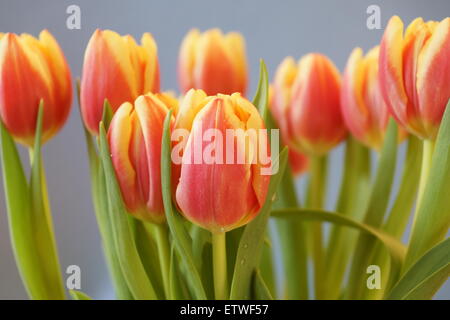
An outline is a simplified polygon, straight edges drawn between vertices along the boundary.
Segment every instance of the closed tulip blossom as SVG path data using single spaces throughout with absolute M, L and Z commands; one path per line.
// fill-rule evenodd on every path
M 81 112 L 86 127 L 93 134 L 98 134 L 98 124 L 102 118 L 104 101 L 108 99 L 114 113 L 122 103 L 127 102 L 132 103 L 138 96 L 150 92 L 155 93 L 160 91 L 159 66 L 156 43 L 150 33 L 144 33 L 141 39 L 141 45 L 138 45 L 130 35 L 122 36 L 110 30 L 96 30 L 89 41 L 85 54 L 81 84 Z
M 319 156 L 326 153 L 343 140 L 346 134 L 346 130 L 340 108 L 340 91 L 341 85 L 340 74 L 332 62 L 326 57 L 320 54 L 308 54 L 300 59 L 297 64 L 292 57 L 286 58 L 277 69 L 273 85 L 273 102 L 271 106 L 271 111 L 280 128 L 284 140 L 287 145 L 295 150 L 306 154 Z
M 162 200 L 160 164 L 161 160 L 161 144 L 164 120 L 169 109 L 155 94 L 140 95 L 133 104 L 126 102 L 119 107 L 112 119 L 108 133 L 108 138 L 113 164 L 127 210 L 136 217 L 148 221 L 158 223 L 165 221 L 164 209 Z
M 209 95 L 214 95 L 219 93 L 226 94 L 230 94 L 238 92 L 245 96 L 247 86 L 247 65 L 245 51 L 245 43 L 243 38 L 239 33 L 231 32 L 225 35 L 218 29 L 211 29 L 201 34 L 197 29 L 193 29 L 185 37 L 181 45 L 178 62 L 178 78 L 181 91 L 185 93 L 191 88 L 204 90 Z
M 231 95 L 220 95 L 209 97 L 201 90 L 190 90 L 181 105 L 175 128 L 189 131 L 189 136 L 182 157 L 179 182 L 176 189 L 176 201 L 183 215 L 192 222 L 215 233 L 225 232 L 241 226 L 251 221 L 259 212 L 265 201 L 270 179 L 270 175 L 264 175 L 261 170 L 269 164 L 263 164 L 257 156 L 258 144 L 264 145 L 268 148 L 267 135 L 257 135 L 256 140 L 236 134 L 232 140 L 225 140 L 228 130 L 233 133 L 238 129 L 245 131 L 251 129 L 265 132 L 263 121 L 255 107 L 238 93 Z M 203 150 L 203 157 L 209 150 L 216 157 L 211 161 L 204 157 L 198 161 L 196 153 L 199 147 Z M 207 131 L 216 130 L 221 136 L 206 138 Z M 238 154 L 244 155 L 245 161 L 237 161 Z M 229 162 L 229 154 L 234 154 Z
M 433 21 L 424 22 L 421 18 L 414 19 L 403 34 L 403 23 L 399 17 L 395 16 L 390 19 L 381 42 L 379 62 L 379 72 L 381 91 L 385 101 L 396 120 L 410 132 L 423 139 L 434 140 L 447 103 L 450 97 L 450 17 L 439 22 Z
M 1 37 L 0 48 L 0 116 L 6 128 L 17 141 L 27 146 L 32 146 L 34 142 L 36 124 L 40 101 L 43 100 L 43 116 L 42 141 L 46 142 L 59 131 L 66 121 L 70 111 L 72 98 L 71 74 L 63 52 L 54 38 L 48 31 L 44 30 L 40 34 L 38 39 L 26 33 L 19 35 L 8 33 Z
M 355 48 L 352 52 L 348 60 L 344 74 L 341 95 L 341 103 L 342 113 L 346 124 L 349 130 L 359 141 L 372 148 L 379 150 L 383 142 L 390 114 L 381 94 L 378 78 L 378 63 L 379 47 L 375 47 L 368 52 L 364 57 L 361 48 Z

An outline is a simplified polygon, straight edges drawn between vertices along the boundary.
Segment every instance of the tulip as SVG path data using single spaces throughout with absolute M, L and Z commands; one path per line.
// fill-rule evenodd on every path
M 219 93 L 226 94 L 231 94 L 235 92 L 240 92 L 244 96 L 247 88 L 247 65 L 245 53 L 245 42 L 242 36 L 238 33 L 233 32 L 223 35 L 221 31 L 217 29 L 212 29 L 201 34 L 197 29 L 193 29 L 187 34 L 182 43 L 180 50 L 178 64 L 178 78 L 181 91 L 185 94 L 190 88 L 202 89 L 209 95 L 214 95 Z
M 379 47 L 377 46 L 369 51 L 364 57 L 361 48 L 355 48 L 352 52 L 348 60 L 344 74 L 341 95 L 341 105 L 343 117 L 347 127 L 354 137 L 369 147 L 379 150 L 383 142 L 390 114 L 388 109 L 380 93 L 380 85 L 378 79 L 378 65 Z
M 66 121 L 70 111 L 72 98 L 71 74 L 63 52 L 54 38 L 48 31 L 44 30 L 40 34 L 38 39 L 28 34 L 16 35 L 9 32 L 1 37 L 0 52 L 0 115 L 4 124 L 15 140 L 27 146 L 33 146 L 38 111 L 41 98 L 43 102 L 43 118 L 42 141 L 46 142 L 60 130 Z
M 320 54 L 309 54 L 299 59 L 298 65 L 291 56 L 286 58 L 277 69 L 273 86 L 273 102 L 271 106 L 271 111 L 280 128 L 283 139 L 288 146 L 296 151 L 310 155 L 319 156 L 326 153 L 343 140 L 346 134 L 346 130 L 340 108 L 340 76 L 338 70 L 328 58 Z
M 160 164 L 161 158 L 161 144 L 164 120 L 169 108 L 154 94 L 140 95 L 133 104 L 126 102 L 121 105 L 113 116 L 108 133 L 108 139 L 111 153 L 112 161 L 121 190 L 123 199 L 129 213 L 140 219 L 156 223 L 160 223 L 165 221 L 164 209 L 162 200 Z
M 420 18 L 415 19 L 408 27 L 403 36 L 403 23 L 399 17 L 395 16 L 390 19 L 381 42 L 379 61 L 379 73 L 381 92 L 385 101 L 396 120 L 410 132 L 423 139 L 434 140 L 436 136 L 445 107 L 450 97 L 450 17 L 439 22 L 433 21 L 425 22 Z
M 85 53 L 83 71 L 81 82 L 81 112 L 86 127 L 94 135 L 98 135 L 98 124 L 102 118 L 104 101 L 108 99 L 114 113 L 123 102 L 132 102 L 141 94 L 160 92 L 159 67 L 156 44 L 150 33 L 144 33 L 141 40 L 141 46 L 137 45 L 134 39 L 130 35 L 122 36 L 110 30 L 96 30 L 90 39 Z
M 262 174 L 262 169 L 267 166 L 261 162 L 259 157 L 253 158 L 258 144 L 268 146 L 267 135 L 257 135 L 257 140 L 249 139 L 236 135 L 230 145 L 230 140 L 219 142 L 219 136 L 214 138 L 214 152 L 216 156 L 214 161 L 208 162 L 202 157 L 201 161 L 195 161 L 198 146 L 205 150 L 212 144 L 203 135 L 211 129 L 216 129 L 222 137 L 226 137 L 226 130 L 246 129 L 264 129 L 263 121 L 254 105 L 237 93 L 230 95 L 220 95 L 209 97 L 201 90 L 191 90 L 181 105 L 175 128 L 189 130 L 189 137 L 182 158 L 180 179 L 176 191 L 176 201 L 183 215 L 192 222 L 214 233 L 222 233 L 244 225 L 252 220 L 259 212 L 265 201 L 271 176 Z M 245 161 L 225 161 L 225 155 L 232 150 L 234 155 L 245 154 Z M 190 106 L 186 101 L 192 102 Z

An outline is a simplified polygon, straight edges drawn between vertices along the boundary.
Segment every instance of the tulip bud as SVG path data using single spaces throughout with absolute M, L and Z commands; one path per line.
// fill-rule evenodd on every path
M 431 21 L 425 22 L 420 18 L 415 19 L 408 27 L 403 36 L 403 23 L 399 17 L 395 16 L 390 19 L 381 42 L 379 62 L 379 73 L 381 92 L 385 101 L 396 120 L 410 132 L 424 139 L 435 139 L 443 113 L 450 96 L 450 17 L 439 22 Z
M 138 97 L 133 105 L 128 102 L 122 104 L 114 115 L 109 128 L 108 135 L 112 161 L 120 187 L 123 199 L 129 213 L 140 219 L 157 223 L 165 221 L 161 187 L 161 172 L 160 168 L 163 124 L 168 109 L 156 95 L 150 93 Z
M 108 30 L 96 30 L 89 41 L 85 54 L 81 84 L 81 112 L 86 127 L 93 134 L 98 134 L 98 125 L 102 118 L 104 101 L 108 99 L 114 113 L 123 102 L 132 102 L 140 95 L 150 92 L 159 92 L 160 87 L 159 72 L 159 67 L 156 44 L 152 37 L 149 33 L 143 33 L 140 47 L 131 36 L 121 36 L 115 32 Z
M 361 48 L 355 48 L 352 52 L 348 60 L 343 79 L 341 95 L 341 105 L 343 117 L 350 132 L 360 141 L 370 147 L 379 150 L 382 146 L 390 114 L 380 92 L 380 87 L 378 79 L 378 63 L 379 47 L 375 47 L 364 56 Z
M 255 107 L 238 93 L 229 96 L 225 95 L 219 95 L 207 98 L 203 91 L 191 91 L 187 94 L 187 100 L 182 102 L 176 128 L 189 129 L 189 135 L 182 159 L 180 180 L 176 190 L 176 201 L 183 215 L 192 222 L 213 232 L 221 232 L 228 231 L 246 224 L 252 220 L 259 212 L 265 202 L 271 175 L 264 175 L 262 170 L 271 164 L 263 164 L 257 154 L 261 146 L 266 146 L 267 152 L 269 148 L 263 121 Z M 257 134 L 255 139 L 249 139 L 250 135 L 238 135 L 238 128 L 243 132 L 248 133 L 253 129 Z M 190 110 L 195 110 L 195 113 L 184 113 L 183 106 Z M 243 155 L 244 161 L 238 161 L 239 155 Z M 214 135 L 207 138 L 208 132 L 214 132 Z M 188 107 L 186 101 L 191 101 L 192 105 Z M 197 159 L 199 149 L 203 151 Z M 213 159 L 207 158 L 213 153 Z M 233 134 L 229 140 L 229 133 Z
M 238 33 L 233 32 L 223 35 L 221 31 L 217 29 L 212 29 L 201 34 L 197 29 L 193 29 L 187 34 L 182 43 L 180 50 L 178 64 L 178 75 L 180 88 L 183 93 L 187 92 L 191 88 L 198 89 L 202 89 L 209 95 L 214 95 L 219 93 L 226 94 L 231 94 L 235 92 L 239 92 L 244 96 L 247 88 L 247 65 L 245 53 L 245 42 L 242 36 Z
M 277 69 L 273 86 L 273 103 L 271 107 L 272 113 L 280 128 L 284 140 L 287 145 L 297 151 L 312 155 L 323 155 L 343 140 L 346 134 L 346 129 L 342 117 L 340 107 L 340 75 L 333 63 L 326 56 L 319 54 L 308 54 L 300 59 L 298 64 L 290 57 L 286 58 Z
M 308 167 L 308 157 L 303 154 L 291 148 L 289 148 L 289 152 L 288 159 L 291 170 L 293 175 L 296 176 L 301 174 L 307 171 Z M 269 85 L 269 108 L 272 110 L 274 102 L 274 92 L 273 85 Z M 286 141 L 286 137 L 282 137 L 283 143 L 286 144 L 285 139 Z
M 0 113 L 2 121 L 15 140 L 27 146 L 33 146 L 38 111 L 41 98 L 43 101 L 43 118 L 42 139 L 44 143 L 60 130 L 66 121 L 70 111 L 72 99 L 72 91 L 70 70 L 63 53 L 57 42 L 48 31 L 44 30 L 40 34 L 38 39 L 28 34 L 16 35 L 9 32 L 1 37 L 0 52 Z

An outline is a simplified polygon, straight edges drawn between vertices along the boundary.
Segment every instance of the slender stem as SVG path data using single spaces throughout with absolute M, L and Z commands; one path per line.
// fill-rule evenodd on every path
M 157 224 L 155 230 L 155 236 L 157 244 L 160 264 L 161 272 L 163 280 L 163 284 L 166 297 L 168 298 L 170 294 L 170 281 L 169 277 L 170 267 L 170 249 L 168 235 L 168 228 L 166 224 Z
M 319 209 L 323 208 L 326 189 L 327 167 L 327 156 L 311 156 L 311 164 L 310 179 L 308 189 L 308 201 L 307 206 L 310 208 Z M 324 295 L 324 261 L 322 225 L 318 222 L 311 222 L 310 236 L 311 246 L 310 248 L 312 252 L 314 267 L 315 295 L 316 299 L 321 299 Z
M 429 173 L 431 165 L 431 161 L 434 149 L 434 145 L 435 145 L 434 141 L 430 140 L 424 140 L 423 143 L 422 165 L 421 170 L 419 186 L 414 218 L 414 223 L 420 205 L 425 188 Z
M 213 268 L 214 286 L 215 296 L 216 300 L 224 300 L 228 298 L 228 292 L 227 269 L 226 246 L 226 237 L 224 231 L 219 233 L 212 233 L 213 262 Z

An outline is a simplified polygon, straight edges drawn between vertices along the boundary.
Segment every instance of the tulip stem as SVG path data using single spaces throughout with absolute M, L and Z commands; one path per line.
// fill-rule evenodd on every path
M 169 277 L 170 263 L 170 250 L 168 234 L 168 229 L 167 224 L 156 224 L 156 230 L 155 234 L 158 250 L 161 272 L 163 280 L 163 284 L 166 297 L 168 299 L 170 295 L 170 281 Z
M 228 297 L 227 267 L 226 248 L 226 236 L 225 232 L 220 232 L 218 233 L 212 233 L 213 260 L 213 266 L 214 286 L 215 296 L 216 300 L 226 300 Z
M 308 188 L 307 203 L 307 208 L 319 209 L 323 208 L 326 190 L 327 170 L 327 156 L 311 156 L 311 162 L 309 184 Z M 322 230 L 322 226 L 320 222 L 311 222 L 310 236 L 309 239 L 314 265 L 314 273 L 315 295 L 316 299 L 322 299 L 324 295 L 324 260 L 323 262 L 324 255 L 324 251 Z

